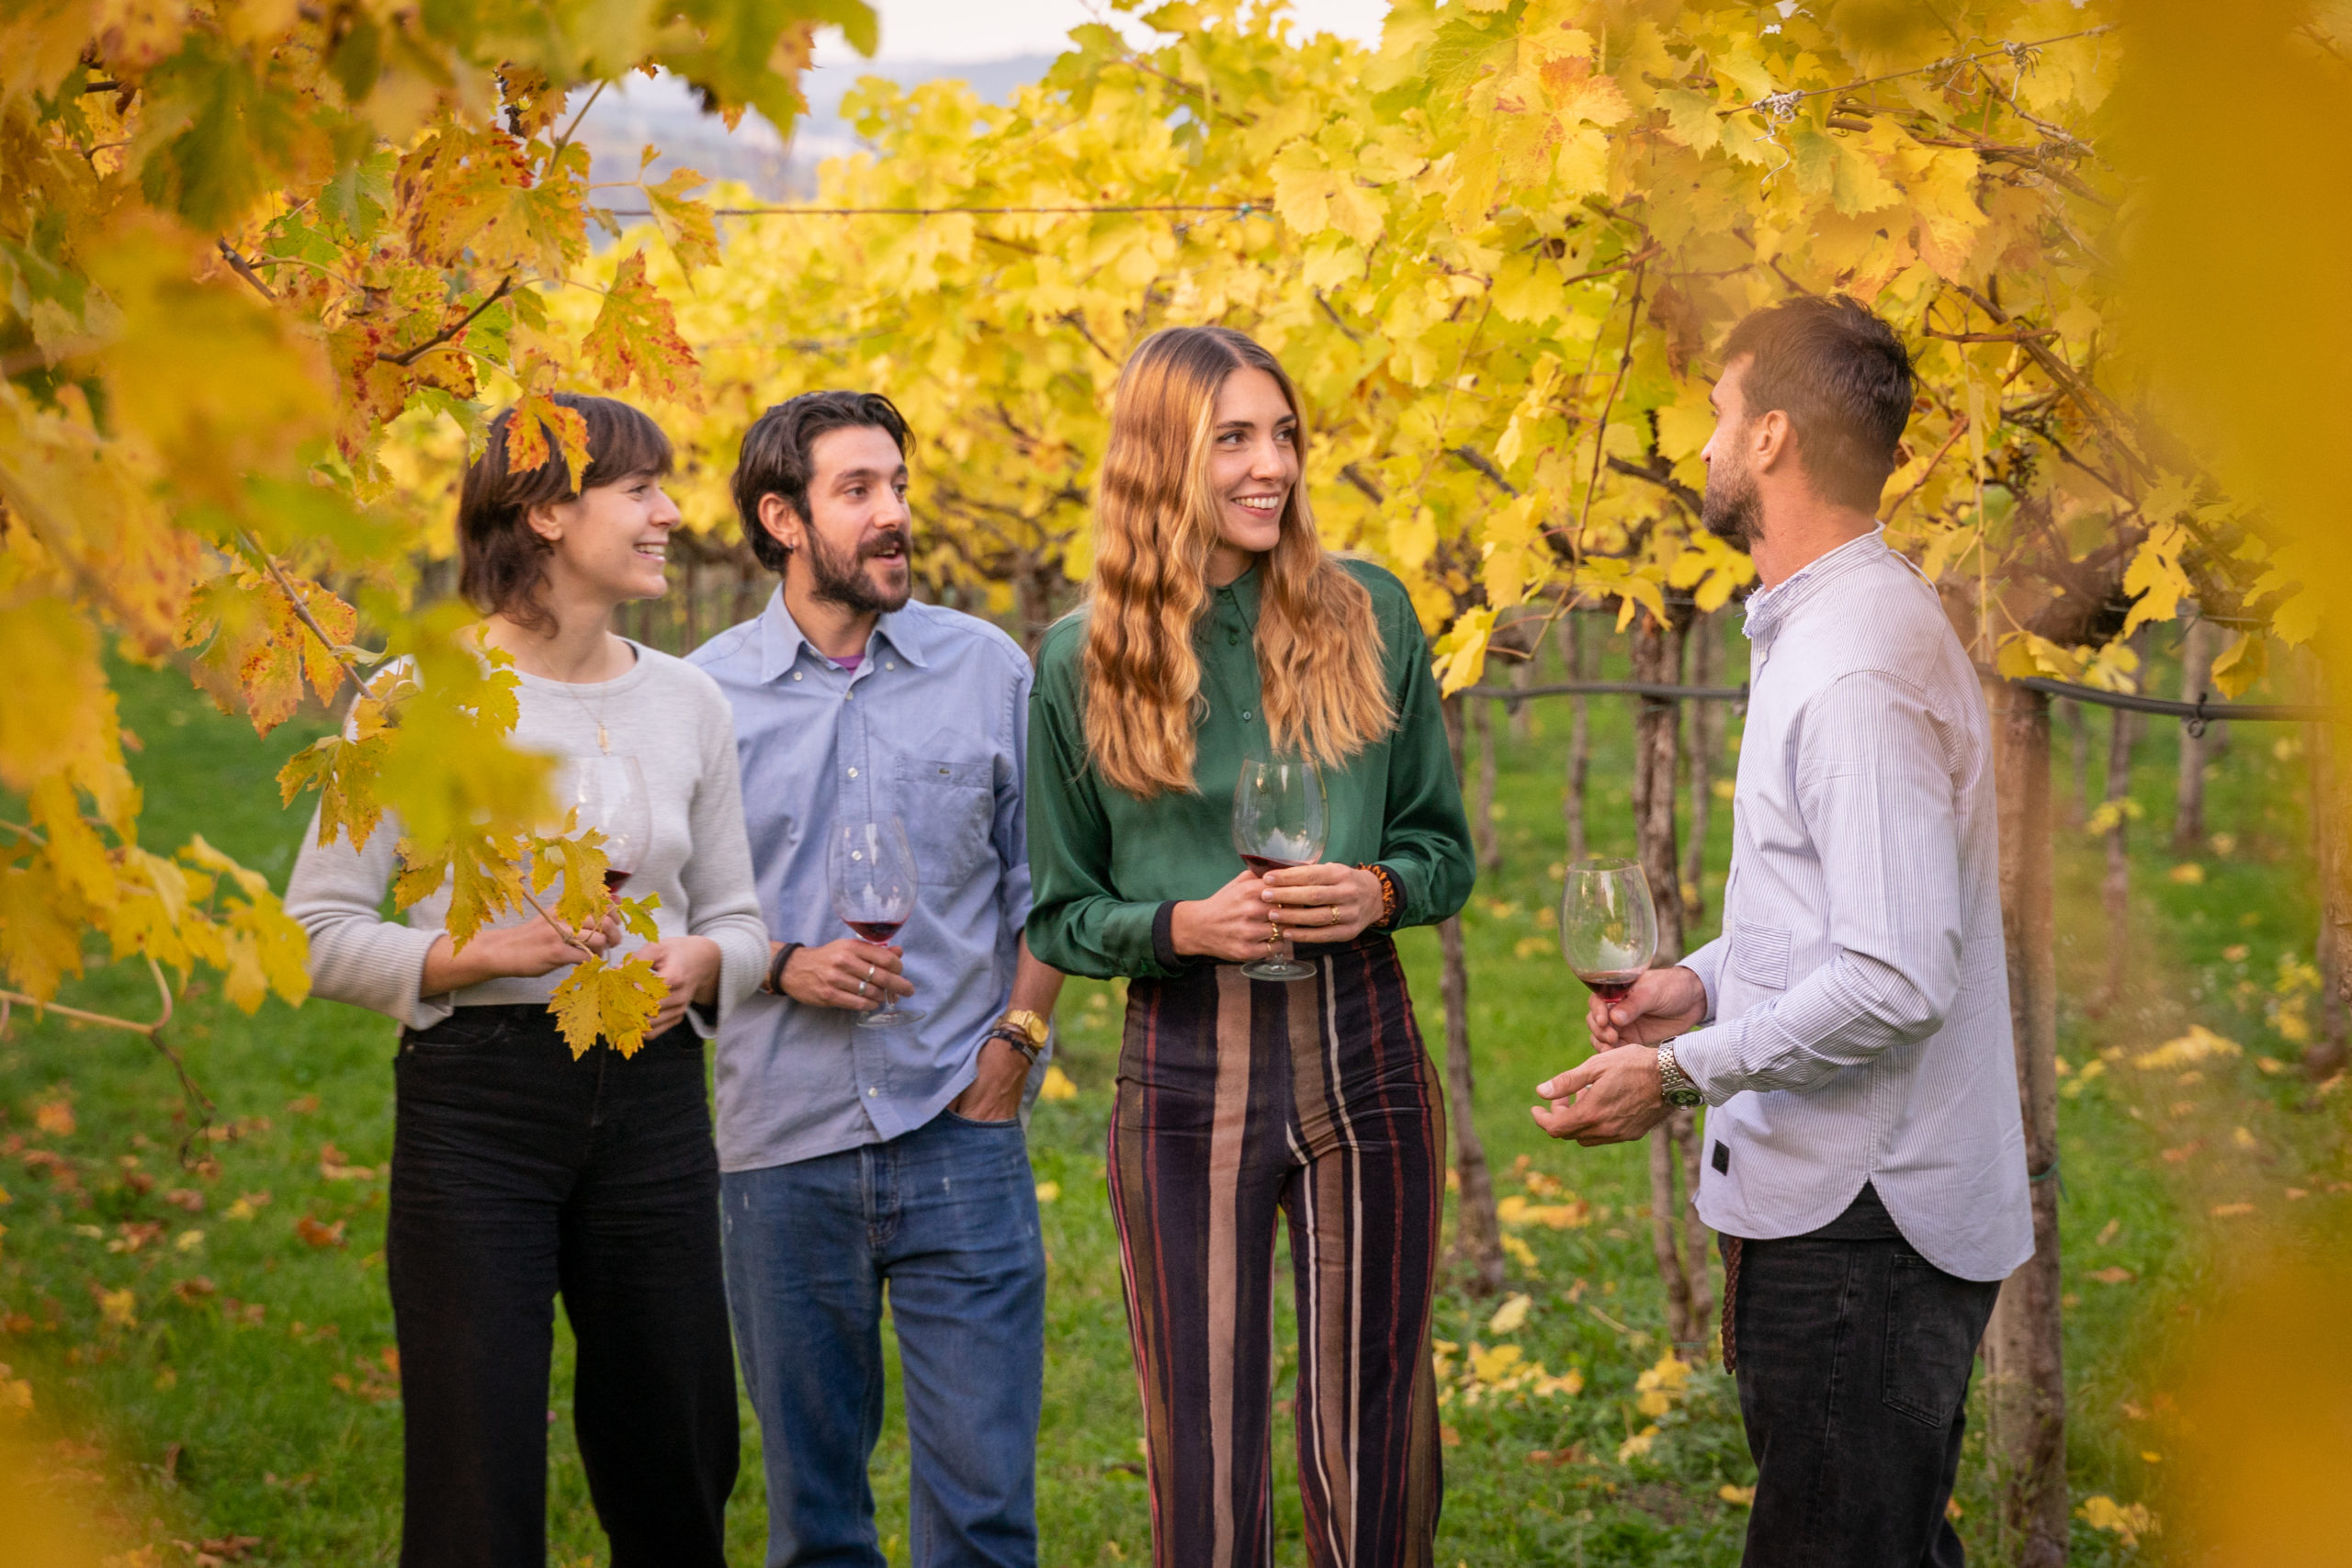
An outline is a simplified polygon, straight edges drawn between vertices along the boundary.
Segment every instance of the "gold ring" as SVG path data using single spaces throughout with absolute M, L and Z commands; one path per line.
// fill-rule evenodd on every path
M 1340 920 L 1340 913 L 1335 906 L 1327 907 L 1329 918 L 1324 924 L 1329 925 L 1336 925 Z
M 1275 919 L 1270 914 L 1269 919 L 1269 936 L 1267 940 L 1270 943 L 1279 942 L 1283 936 L 1282 928 Z

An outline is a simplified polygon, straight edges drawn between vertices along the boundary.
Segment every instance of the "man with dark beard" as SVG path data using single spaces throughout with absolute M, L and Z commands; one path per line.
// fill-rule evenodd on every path
M 1723 1340 L 1758 1471 L 1744 1568 L 1960 1568 L 1962 1546 L 1945 1516 L 1962 1446 L 1971 1361 L 2003 1279 L 2034 1251 L 2012 1052 L 1988 716 L 1974 671 L 1929 583 L 1884 541 L 1873 517 L 1910 410 L 1914 381 L 1905 350 L 1886 324 L 1849 299 L 1802 299 L 1749 315 L 1732 333 L 1713 396 L 1720 423 L 1706 446 L 1705 525 L 1752 556 L 1760 581 L 1745 612 L 1753 655 L 1722 937 L 1588 1010 L 1597 1055 L 1539 1086 L 1535 1118 L 1552 1135 L 1592 1145 L 1642 1136 L 1674 1106 L 1708 1105 L 1699 1214 L 1722 1235 L 1726 1278 Z
M 1062 976 L 1031 958 L 1021 935 L 1031 904 L 1023 789 L 1032 666 L 1017 643 L 987 621 L 911 600 L 907 426 L 878 393 L 806 393 L 765 412 L 745 436 L 731 485 L 747 539 L 783 581 L 761 615 L 718 636 L 692 656 L 731 702 L 756 886 L 774 947 L 763 991 L 721 1021 L 716 1071 L 725 1267 L 739 1356 L 763 1438 L 772 1568 L 817 1563 L 881 1566 L 867 1468 L 882 1420 L 884 1288 L 899 1345 L 910 1442 L 912 1560 L 942 1568 L 1035 1568 L 1035 1444 L 1041 1408 L 1045 1262 L 1022 1118 Z M 897 946 L 844 936 L 829 891 L 828 853 L 837 831 L 895 820 L 911 844 L 921 894 Z M 909 998 L 902 1022 L 865 1029 L 861 1015 Z

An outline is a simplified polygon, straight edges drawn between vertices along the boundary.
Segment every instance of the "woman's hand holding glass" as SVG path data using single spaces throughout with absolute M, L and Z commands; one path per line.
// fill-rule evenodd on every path
M 1282 869 L 1267 874 L 1262 879 L 1261 901 L 1270 907 L 1268 916 L 1289 940 L 1325 943 L 1351 942 L 1377 920 L 1383 909 L 1383 897 L 1379 880 L 1372 873 L 1344 864 L 1317 863 Z
M 661 1035 L 681 1022 L 690 1003 L 708 1004 L 716 999 L 723 956 L 718 943 L 709 938 L 688 935 L 665 939 L 639 947 L 633 955 L 647 962 L 670 987 L 645 1032 L 648 1040 Z
M 1178 953 L 1237 963 L 1263 959 L 1281 949 L 1280 931 L 1262 895 L 1264 880 L 1246 869 L 1206 899 L 1178 902 L 1171 919 L 1170 939 Z

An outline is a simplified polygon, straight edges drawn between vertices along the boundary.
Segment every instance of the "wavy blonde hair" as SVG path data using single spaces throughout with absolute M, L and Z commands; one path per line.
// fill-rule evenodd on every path
M 1238 369 L 1261 368 L 1274 378 L 1295 419 L 1301 408 L 1294 385 L 1272 354 L 1239 332 L 1219 327 L 1179 327 L 1152 333 L 1130 356 L 1118 380 L 1095 509 L 1095 547 L 1084 659 L 1084 730 L 1090 758 L 1103 779 L 1137 797 L 1193 790 L 1200 671 L 1193 634 L 1210 596 L 1206 566 L 1219 536 L 1219 502 L 1210 479 L 1216 399 L 1225 380 Z M 1284 503 L 1277 545 L 1261 558 L 1261 604 L 1254 638 L 1266 719 L 1276 746 L 1336 767 L 1388 731 L 1395 719 L 1382 664 L 1383 642 L 1368 590 L 1323 551 L 1303 485 L 1306 438 L 1302 417 L 1295 441 L 1303 473 Z

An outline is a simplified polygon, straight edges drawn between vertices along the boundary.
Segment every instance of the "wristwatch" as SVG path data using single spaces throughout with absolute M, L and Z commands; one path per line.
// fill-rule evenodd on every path
M 1704 1102 L 1702 1093 L 1678 1064 L 1672 1043 L 1669 1040 L 1657 1048 L 1657 1056 L 1661 1077 L 1661 1097 L 1666 1103 L 1676 1108 L 1696 1108 Z
M 1048 1039 L 1049 1028 L 1047 1021 L 1033 1011 L 1016 1009 L 1005 1012 L 991 1030 L 989 1037 L 1003 1039 L 1033 1063 Z

